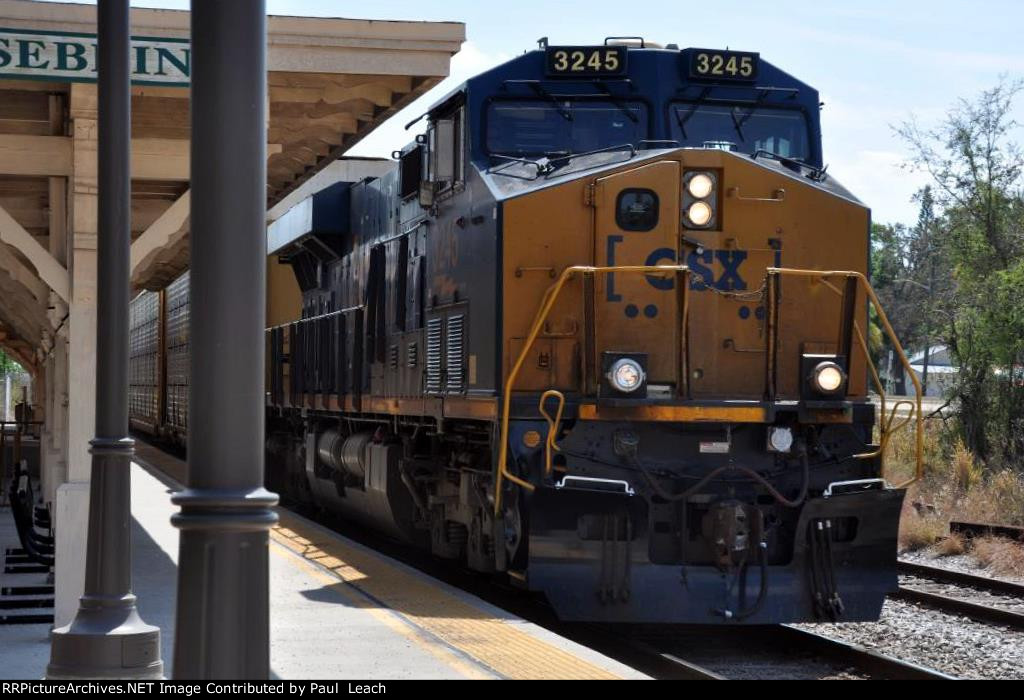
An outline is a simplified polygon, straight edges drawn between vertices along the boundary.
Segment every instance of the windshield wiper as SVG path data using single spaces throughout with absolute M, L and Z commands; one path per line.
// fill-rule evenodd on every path
M 506 80 L 504 84 L 523 84 L 528 86 L 533 90 L 536 95 L 543 98 L 553 104 L 560 115 L 567 121 L 573 121 L 573 117 L 571 112 L 563 106 L 561 102 L 553 95 L 542 87 L 539 81 L 535 80 Z
M 818 167 L 811 164 L 801 158 L 789 156 L 785 156 L 766 149 L 757 149 L 750 157 L 754 160 L 761 156 L 765 156 L 773 159 L 790 168 L 797 165 L 796 169 L 805 168 L 809 171 L 807 177 L 811 179 L 819 182 L 824 180 L 827 172 L 828 166 Z
M 767 87 L 761 88 L 758 97 L 754 100 L 746 114 L 739 120 L 738 128 L 743 126 L 763 103 L 769 95 L 774 92 L 788 92 L 791 100 L 798 94 L 798 90 L 794 89 Z
M 738 108 L 734 107 L 730 112 L 730 116 L 735 130 L 740 138 L 741 143 L 747 141 L 742 131 L 742 127 L 747 118 L 749 118 L 749 114 L 742 119 L 737 119 L 736 115 Z
M 594 81 L 594 85 L 603 91 L 607 96 L 609 101 L 628 117 L 633 123 L 639 123 L 639 117 L 627 107 L 624 101 L 613 93 L 604 81 Z
M 695 114 L 696 110 L 705 99 L 710 91 L 711 87 L 705 87 L 688 109 L 685 114 L 685 116 L 681 116 L 679 108 L 675 108 L 675 114 L 678 125 L 684 139 L 689 139 L 685 126 L 691 117 Z

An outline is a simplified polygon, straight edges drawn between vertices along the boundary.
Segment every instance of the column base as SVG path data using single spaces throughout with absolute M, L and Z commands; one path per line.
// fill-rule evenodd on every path
M 51 658 L 46 677 L 51 680 L 122 679 L 158 680 L 163 678 L 163 665 L 160 652 L 160 633 L 158 628 L 144 623 L 133 604 L 126 608 L 104 608 L 90 609 L 83 606 L 71 624 L 54 630 L 51 634 Z

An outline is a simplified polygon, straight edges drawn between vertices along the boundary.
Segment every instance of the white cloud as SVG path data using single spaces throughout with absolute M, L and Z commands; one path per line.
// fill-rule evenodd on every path
M 905 144 L 896 134 L 893 128 L 908 119 L 911 114 L 898 106 L 874 105 L 828 97 L 822 115 L 823 149 L 830 173 L 871 209 L 874 221 L 912 224 L 917 218 L 917 205 L 910 198 L 929 181 L 926 175 L 905 168 L 911 155 Z M 940 120 L 944 110 L 937 108 L 923 108 L 919 114 L 924 124 Z
M 910 198 L 929 181 L 926 174 L 904 168 L 907 158 L 904 152 L 868 149 L 854 149 L 846 151 L 833 151 L 829 172 L 872 210 L 872 220 L 879 222 L 900 222 L 910 224 L 916 221 L 918 206 Z
M 502 53 L 488 53 L 483 51 L 472 42 L 466 41 L 459 52 L 452 57 L 449 76 L 436 86 L 385 122 L 351 149 L 346 155 L 357 156 L 389 157 L 392 152 L 408 144 L 418 133 L 422 133 L 426 125 L 424 120 L 419 122 L 408 130 L 404 128 L 406 124 L 426 112 L 433 103 L 470 78 L 510 59 L 510 55 Z

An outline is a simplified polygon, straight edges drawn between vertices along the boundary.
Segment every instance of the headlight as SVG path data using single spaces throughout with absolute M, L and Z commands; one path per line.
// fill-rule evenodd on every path
M 791 429 L 787 427 L 773 426 L 769 428 L 768 439 L 768 443 L 771 450 L 782 453 L 787 453 L 791 450 L 793 442 L 793 434 Z
M 693 202 L 687 211 L 687 217 L 693 225 L 699 227 L 707 225 L 711 219 L 713 214 L 711 206 L 703 201 Z
M 826 361 L 818 364 L 814 369 L 812 373 L 812 380 L 816 389 L 820 392 L 826 394 L 833 394 L 838 392 L 841 388 L 845 380 L 845 377 L 842 369 L 836 362 Z
M 623 358 L 616 361 L 612 366 L 608 373 L 608 380 L 615 389 L 624 393 L 633 392 L 643 385 L 644 379 L 644 373 L 642 368 L 639 363 L 634 360 L 627 358 Z
M 714 185 L 712 178 L 708 175 L 703 173 L 698 173 L 689 180 L 688 186 L 688 190 L 691 195 L 698 199 L 703 199 L 707 197 L 712 193 Z

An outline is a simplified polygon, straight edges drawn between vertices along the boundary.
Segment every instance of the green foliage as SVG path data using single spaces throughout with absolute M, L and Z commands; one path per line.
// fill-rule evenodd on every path
M 21 366 L 7 355 L 0 348 L 0 375 L 19 373 L 23 371 Z
M 1024 82 L 1003 82 L 971 101 L 960 99 L 936 127 L 924 130 L 913 119 L 896 129 L 913 150 L 912 166 L 929 174 L 932 184 L 917 195 L 922 209 L 914 229 L 880 226 L 875 229 L 873 272 L 884 303 L 896 307 L 900 325 L 897 329 L 910 347 L 922 347 L 937 340 L 948 344 L 960 369 L 952 394 L 959 407 L 957 431 L 967 450 L 986 461 L 1018 466 L 1024 457 L 1024 197 L 1022 191 L 1024 152 L 1009 138 L 1018 125 L 1010 116 L 1014 99 L 1024 86 Z M 924 292 L 923 297 L 907 291 L 908 283 Z
M 936 319 L 943 317 L 942 299 L 946 297 L 952 284 L 950 277 L 944 271 L 946 264 L 942 258 L 943 252 L 939 243 L 939 222 L 934 212 L 934 198 L 930 187 L 926 187 L 915 196 L 921 207 L 917 224 L 912 228 L 899 224 L 872 224 L 871 279 L 889 319 L 904 349 L 910 353 L 936 344 L 939 334 Z M 882 334 L 880 322 L 872 315 L 872 325 L 877 325 L 877 343 L 872 345 L 873 354 L 883 368 L 886 364 L 885 359 L 890 348 L 888 338 Z M 876 331 L 871 330 L 873 342 Z

